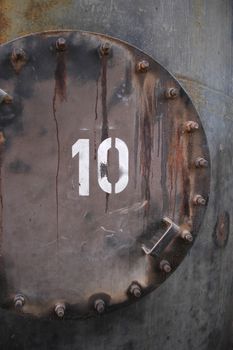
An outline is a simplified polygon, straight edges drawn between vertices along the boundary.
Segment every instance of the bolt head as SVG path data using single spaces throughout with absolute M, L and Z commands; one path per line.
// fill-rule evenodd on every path
M 12 52 L 12 60 L 15 61 L 25 60 L 26 59 L 26 55 L 25 51 L 21 48 L 14 48 Z
M 56 44 L 56 49 L 59 51 L 65 51 L 66 49 L 66 39 L 62 37 L 61 37 L 57 39 Z
M 206 203 L 206 200 L 200 195 L 196 195 L 193 200 L 194 204 L 199 205 L 203 205 L 203 207 Z
M 196 122 L 192 121 L 189 121 L 185 122 L 184 128 L 186 132 L 192 132 L 198 129 L 199 129 L 199 124 Z
M 24 306 L 25 302 L 25 299 L 23 295 L 16 295 L 14 299 L 14 304 L 15 308 L 20 309 Z
M 148 71 L 149 69 L 149 62 L 145 60 L 141 60 L 143 61 L 138 62 L 136 66 L 136 71 L 139 72 L 144 73 Z
M 208 161 L 205 159 L 201 157 L 197 158 L 195 162 L 195 166 L 198 168 L 202 168 L 200 167 L 204 168 L 208 167 Z
M 165 94 L 167 98 L 173 99 L 177 98 L 179 94 L 178 89 L 174 88 L 170 88 L 168 89 L 167 89 Z
M 187 230 L 183 230 L 182 232 L 182 236 L 186 241 L 191 243 L 193 241 L 193 237 L 191 233 Z
M 100 53 L 102 56 L 107 55 L 109 55 L 111 48 L 111 44 L 108 42 L 103 43 L 100 47 Z
M 163 259 L 160 263 L 160 269 L 166 273 L 170 273 L 171 271 L 171 267 L 168 261 L 164 260 Z
M 101 299 L 97 299 L 94 303 L 94 307 L 97 312 L 97 313 L 102 314 L 105 310 L 105 302 Z
M 140 298 L 142 294 L 141 288 L 138 284 L 134 283 L 130 286 L 129 290 L 132 295 L 137 298 Z
M 65 305 L 63 304 L 58 303 L 60 304 L 55 305 L 55 312 L 59 318 L 63 318 L 65 313 Z

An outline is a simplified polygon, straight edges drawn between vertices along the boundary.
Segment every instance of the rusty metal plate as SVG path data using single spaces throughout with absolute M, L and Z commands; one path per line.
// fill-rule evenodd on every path
M 1 273 L 0 306 L 24 314 L 54 318 L 58 317 L 70 319 L 106 312 L 141 297 L 159 286 L 179 265 L 195 240 L 207 206 L 209 192 L 210 172 L 209 152 L 205 135 L 200 119 L 190 99 L 177 81 L 159 64 L 138 49 L 116 39 L 97 34 L 74 31 L 40 33 L 20 38 L 0 47 L 0 134 L 1 166 L 0 174 L 1 242 Z

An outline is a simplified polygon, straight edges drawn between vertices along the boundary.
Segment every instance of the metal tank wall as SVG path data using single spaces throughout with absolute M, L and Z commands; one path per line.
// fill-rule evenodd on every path
M 233 146 L 232 35 L 232 0 L 226 0 L 39 0 L 0 0 L 0 41 L 4 42 L 27 33 L 52 29 L 80 29 L 109 34 L 129 42 L 144 50 L 174 74 L 186 89 L 191 97 L 199 113 L 207 135 L 211 157 L 211 190 L 208 208 L 201 231 L 190 253 L 175 273 L 157 290 L 133 305 L 100 317 L 81 321 L 51 321 L 33 320 L 15 316 L 5 311 L 0 311 L 0 349 L 41 349 L 45 350 L 82 349 L 88 350 L 119 349 L 197 350 L 230 349 L 230 338 L 232 315 L 232 266 L 233 258 L 232 219 L 233 179 L 232 175 L 233 163 L 232 151 Z

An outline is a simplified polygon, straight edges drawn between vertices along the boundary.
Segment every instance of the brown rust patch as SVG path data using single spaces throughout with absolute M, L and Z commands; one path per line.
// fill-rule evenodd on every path
M 7 33 L 9 30 L 11 26 L 11 22 L 7 14 L 9 11 L 10 6 L 8 1 L 2 0 L 0 6 L 0 21 L 1 25 L 0 38 L 0 43 L 7 41 Z
M 229 236 L 230 226 L 230 217 L 228 212 L 227 211 L 223 211 L 225 212 L 220 213 L 217 219 L 213 235 L 213 239 L 216 246 L 220 248 L 224 248 L 227 244 Z
M 27 21 L 28 20 L 35 21 L 39 19 L 43 16 L 49 11 L 54 10 L 55 7 L 59 7 L 62 5 L 66 6 L 71 3 L 71 0 L 30 0 L 29 3 L 24 15 Z

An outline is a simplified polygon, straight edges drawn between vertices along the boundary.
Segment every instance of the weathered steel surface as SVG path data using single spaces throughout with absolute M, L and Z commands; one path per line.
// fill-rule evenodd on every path
M 170 279 L 156 291 L 136 304 L 107 315 L 97 320 L 92 319 L 80 322 L 56 322 L 23 320 L 6 312 L 1 312 L 1 345 L 3 349 L 111 349 L 157 349 L 170 350 L 176 348 L 180 350 L 194 349 L 209 350 L 216 349 L 220 350 L 229 349 L 228 344 L 232 313 L 232 277 L 231 270 L 233 245 L 231 233 L 225 247 L 217 247 L 213 239 L 215 228 L 222 214 L 227 212 L 229 216 L 230 232 L 232 232 L 232 151 L 233 147 L 232 134 L 233 129 L 232 118 L 232 2 L 228 0 L 185 1 L 181 0 L 169 1 L 158 0 L 136 1 L 96 1 L 92 0 L 63 2 L 57 1 L 31 1 L 1 1 L 1 29 L 2 42 L 12 39 L 23 33 L 61 28 L 72 28 L 107 33 L 128 41 L 136 45 L 150 54 L 178 77 L 192 97 L 200 115 L 209 141 L 212 171 L 211 193 L 206 217 L 200 234 L 189 256 Z
M 5 279 L 5 295 L 0 304 L 14 309 L 13 296 L 20 292 L 25 297 L 21 306 L 22 313 L 47 316 L 53 314 L 56 303 L 61 300 L 68 306 L 64 318 L 73 318 L 94 313 L 93 301 L 102 298 L 107 311 L 134 300 L 130 286 L 135 281 L 143 295 L 159 286 L 168 277 L 160 267 L 161 260 L 169 261 L 169 269 L 175 270 L 191 246 L 191 241 L 197 236 L 208 201 L 210 165 L 208 148 L 201 122 L 188 96 L 175 79 L 161 66 L 144 53 L 118 40 L 102 35 L 72 31 L 42 33 L 21 38 L 0 47 L 0 85 L 11 94 L 11 101 L 3 101 L 0 107 L 0 125 L 4 139 L 1 168 L 2 186 L 1 190 L 2 220 L 1 245 Z M 111 138 L 116 146 L 120 139 L 125 143 L 123 153 L 129 152 L 129 171 L 119 164 L 123 155 L 119 148 L 118 161 L 111 146 L 107 163 L 98 161 L 100 147 Z M 79 159 L 90 158 L 91 164 L 87 164 L 90 189 L 83 197 L 82 178 L 84 170 L 77 156 L 72 158 L 72 150 L 78 141 L 90 142 L 90 154 L 80 154 Z M 118 183 L 124 180 L 124 174 L 129 172 L 125 188 L 116 193 Z M 105 177 L 110 187 L 106 192 L 99 185 Z M 22 303 L 21 295 L 14 301 Z

